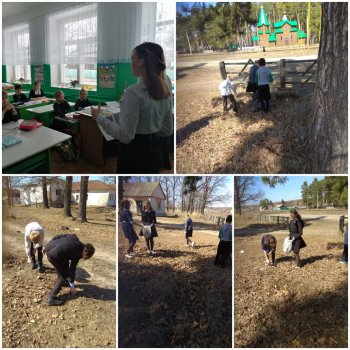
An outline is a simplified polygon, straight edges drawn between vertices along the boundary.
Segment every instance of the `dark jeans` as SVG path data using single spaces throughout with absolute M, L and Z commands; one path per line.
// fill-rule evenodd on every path
M 151 251 L 153 251 L 154 244 L 154 240 L 153 237 L 148 237 L 150 238 L 146 238 L 147 249 Z
M 32 241 L 31 243 L 30 252 L 32 261 L 35 265 L 36 261 L 34 251 L 34 245 Z M 38 249 L 37 247 L 38 257 L 38 263 L 41 264 L 42 264 L 43 255 L 42 253 L 42 249 L 44 248 L 40 247 Z
M 69 261 L 58 261 L 55 259 L 51 259 L 48 257 L 49 262 L 53 265 L 56 271 L 57 275 L 57 279 L 54 286 L 50 292 L 48 297 L 54 297 L 58 294 L 65 282 L 68 277 L 69 271 Z
M 275 262 L 275 251 L 274 249 L 271 253 L 272 263 L 273 265 Z
M 230 109 L 231 108 L 235 111 L 237 108 L 236 101 L 233 95 L 232 94 L 227 96 L 222 96 L 223 105 L 225 113 L 227 110 L 228 112 L 227 103 L 229 99 L 231 103 Z
M 343 259 L 343 261 L 348 262 L 348 245 L 346 244 L 344 244 Z
M 131 254 L 129 253 L 133 252 L 133 249 L 136 243 L 136 241 L 132 241 L 134 242 L 130 242 L 127 252 L 127 254 Z
M 163 139 L 155 136 L 155 134 L 145 135 L 141 135 L 137 134 L 133 140 L 128 144 L 119 143 L 117 162 L 117 174 L 159 174 L 163 161 L 163 155 L 161 146 Z
M 296 265 L 300 267 L 301 266 L 301 262 L 299 252 L 298 253 L 294 252 L 294 254 L 296 261 Z
M 232 242 L 230 241 L 222 241 L 222 239 L 219 243 L 217 250 L 217 253 L 214 264 L 217 265 L 221 265 L 221 267 L 224 267 L 227 259 L 230 255 L 232 252 Z

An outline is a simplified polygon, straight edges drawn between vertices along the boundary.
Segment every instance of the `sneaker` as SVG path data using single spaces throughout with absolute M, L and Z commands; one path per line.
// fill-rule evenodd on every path
M 149 252 L 154 255 L 155 254 L 157 254 L 153 251 Z
M 134 257 L 130 254 L 126 254 L 125 257 L 130 258 Z
M 349 263 L 343 260 L 341 260 L 340 263 L 343 264 L 347 264 Z
M 32 270 L 36 269 L 37 266 L 35 262 L 32 261 L 31 264 L 31 268 Z
M 64 304 L 64 302 L 56 297 L 50 297 L 48 300 L 48 306 L 59 306 Z
M 301 268 L 301 266 L 300 265 L 296 265 L 293 267 L 297 268 Z
M 195 243 L 193 242 L 191 243 L 192 249 L 194 247 Z
M 43 273 L 44 271 L 44 269 L 42 263 L 39 263 L 38 266 L 38 271 L 39 273 Z
M 151 254 L 151 251 L 149 250 L 146 251 L 148 252 L 146 253 Z

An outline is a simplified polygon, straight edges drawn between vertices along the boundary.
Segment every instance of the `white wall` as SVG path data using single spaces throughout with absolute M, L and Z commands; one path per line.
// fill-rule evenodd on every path
M 96 191 L 89 191 L 88 193 L 87 206 L 108 206 L 115 207 L 116 205 L 116 196 L 115 192 L 103 191 L 98 191 L 94 190 Z M 77 203 L 81 202 L 80 201 L 80 192 L 78 191 L 72 191 L 72 196 Z M 112 198 L 110 198 L 110 193 L 112 193 Z M 78 194 L 79 198 L 77 201 L 76 199 Z
M 42 189 L 40 186 L 36 188 L 28 188 L 24 190 L 25 189 L 20 188 L 20 198 L 21 204 L 28 205 L 34 205 L 37 203 L 42 203 L 43 199 L 42 194 Z

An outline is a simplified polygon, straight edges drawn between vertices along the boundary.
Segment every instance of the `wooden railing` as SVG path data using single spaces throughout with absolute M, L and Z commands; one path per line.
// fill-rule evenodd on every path
M 274 84 L 280 89 L 286 89 L 287 85 L 295 86 L 295 85 L 304 87 L 315 82 L 317 71 L 317 59 L 282 59 L 278 61 L 266 61 L 266 63 L 273 71 Z M 246 61 L 234 62 L 227 62 L 223 61 L 219 62 L 219 68 L 222 79 L 226 79 L 228 74 L 233 77 L 233 81 L 238 84 L 246 84 L 248 80 L 249 74 L 247 67 L 254 64 L 254 62 L 251 58 Z M 236 71 L 231 71 L 226 68 L 230 66 L 243 66 L 242 70 Z M 288 70 L 288 66 L 293 65 L 295 66 L 294 70 Z M 307 67 L 297 67 L 306 64 Z

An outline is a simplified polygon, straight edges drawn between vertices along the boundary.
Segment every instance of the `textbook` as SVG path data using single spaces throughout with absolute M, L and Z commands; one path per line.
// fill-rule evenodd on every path
M 23 141 L 20 140 L 20 139 L 14 136 L 10 135 L 4 135 L 2 139 L 2 149 L 5 149 L 17 144 Z

